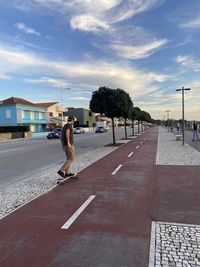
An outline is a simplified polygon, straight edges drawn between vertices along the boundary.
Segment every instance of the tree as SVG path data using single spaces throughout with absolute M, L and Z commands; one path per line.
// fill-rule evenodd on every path
M 137 113 L 135 108 L 133 107 L 132 106 L 129 117 L 131 119 L 132 123 L 132 135 L 134 136 L 135 133 L 134 128 L 134 121 L 135 121 L 137 117 Z
M 142 126 L 143 122 L 151 122 L 151 118 L 150 114 L 144 111 L 141 111 L 140 118 L 141 124 Z
M 93 92 L 92 97 L 90 101 L 90 109 L 94 112 L 98 113 L 103 114 L 108 117 L 111 118 L 112 124 L 113 144 L 116 145 L 114 123 L 114 118 L 120 116 L 120 109 L 118 100 L 116 92 L 116 90 L 108 88 L 109 87 L 100 87 L 97 91 Z
M 141 115 L 141 109 L 138 107 L 133 108 L 135 109 L 136 115 L 136 119 L 138 122 L 138 134 L 140 131 L 139 127 Z
M 130 116 L 130 113 L 133 106 L 133 103 L 128 93 L 123 90 L 118 88 L 116 91 L 118 101 L 118 105 L 120 110 L 120 117 L 122 117 L 124 121 L 125 133 L 125 139 L 127 139 L 127 130 L 126 125 L 127 127 L 127 121 Z

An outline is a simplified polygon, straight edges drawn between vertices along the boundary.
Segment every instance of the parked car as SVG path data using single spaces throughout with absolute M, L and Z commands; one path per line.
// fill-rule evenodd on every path
M 95 131 L 95 133 L 103 133 L 107 132 L 107 129 L 104 127 L 97 127 Z
M 76 134 L 84 134 L 85 132 L 85 130 L 84 129 L 80 127 L 76 127 L 76 129 L 75 127 L 73 133 Z
M 61 132 L 62 128 L 57 128 L 53 129 L 49 134 L 48 132 L 47 139 L 59 139 L 61 135 Z

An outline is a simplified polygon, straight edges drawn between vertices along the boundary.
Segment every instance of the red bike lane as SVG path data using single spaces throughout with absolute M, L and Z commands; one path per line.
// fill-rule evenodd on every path
M 155 166 L 158 129 L 154 128 L 126 144 L 87 168 L 79 174 L 80 179 L 67 181 L 63 186 L 59 186 L 50 192 L 29 203 L 0 221 L 0 266 L 16 266 L 127 266 L 143 267 L 148 265 L 149 248 L 151 225 L 152 220 L 172 221 L 192 223 L 199 223 L 200 219 L 198 203 L 200 199 L 198 195 L 199 183 L 197 179 L 200 167 Z M 65 223 L 80 207 L 90 196 L 96 196 L 68 229 L 60 229 Z M 114 172 L 118 166 L 118 171 Z

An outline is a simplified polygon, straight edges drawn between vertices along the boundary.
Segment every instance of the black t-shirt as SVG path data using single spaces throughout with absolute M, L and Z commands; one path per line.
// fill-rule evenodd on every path
M 195 130 L 196 132 L 197 128 L 197 123 L 193 123 L 193 130 Z
M 68 142 L 66 134 L 66 130 L 68 129 L 70 130 L 70 134 L 69 136 L 70 140 L 69 141 L 72 146 L 73 144 L 73 129 L 72 124 L 67 123 L 67 124 L 64 125 L 61 132 L 61 141 L 64 147 L 65 146 L 66 146 Z

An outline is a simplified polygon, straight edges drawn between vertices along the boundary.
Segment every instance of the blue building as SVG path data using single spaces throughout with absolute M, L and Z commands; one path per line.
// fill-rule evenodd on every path
M 47 113 L 45 108 L 42 108 L 33 103 L 23 99 L 14 97 L 12 97 L 7 99 L 0 101 L 0 126 L 30 126 L 30 131 L 33 132 L 42 132 L 46 130 L 46 126 L 48 122 L 48 118 Z

